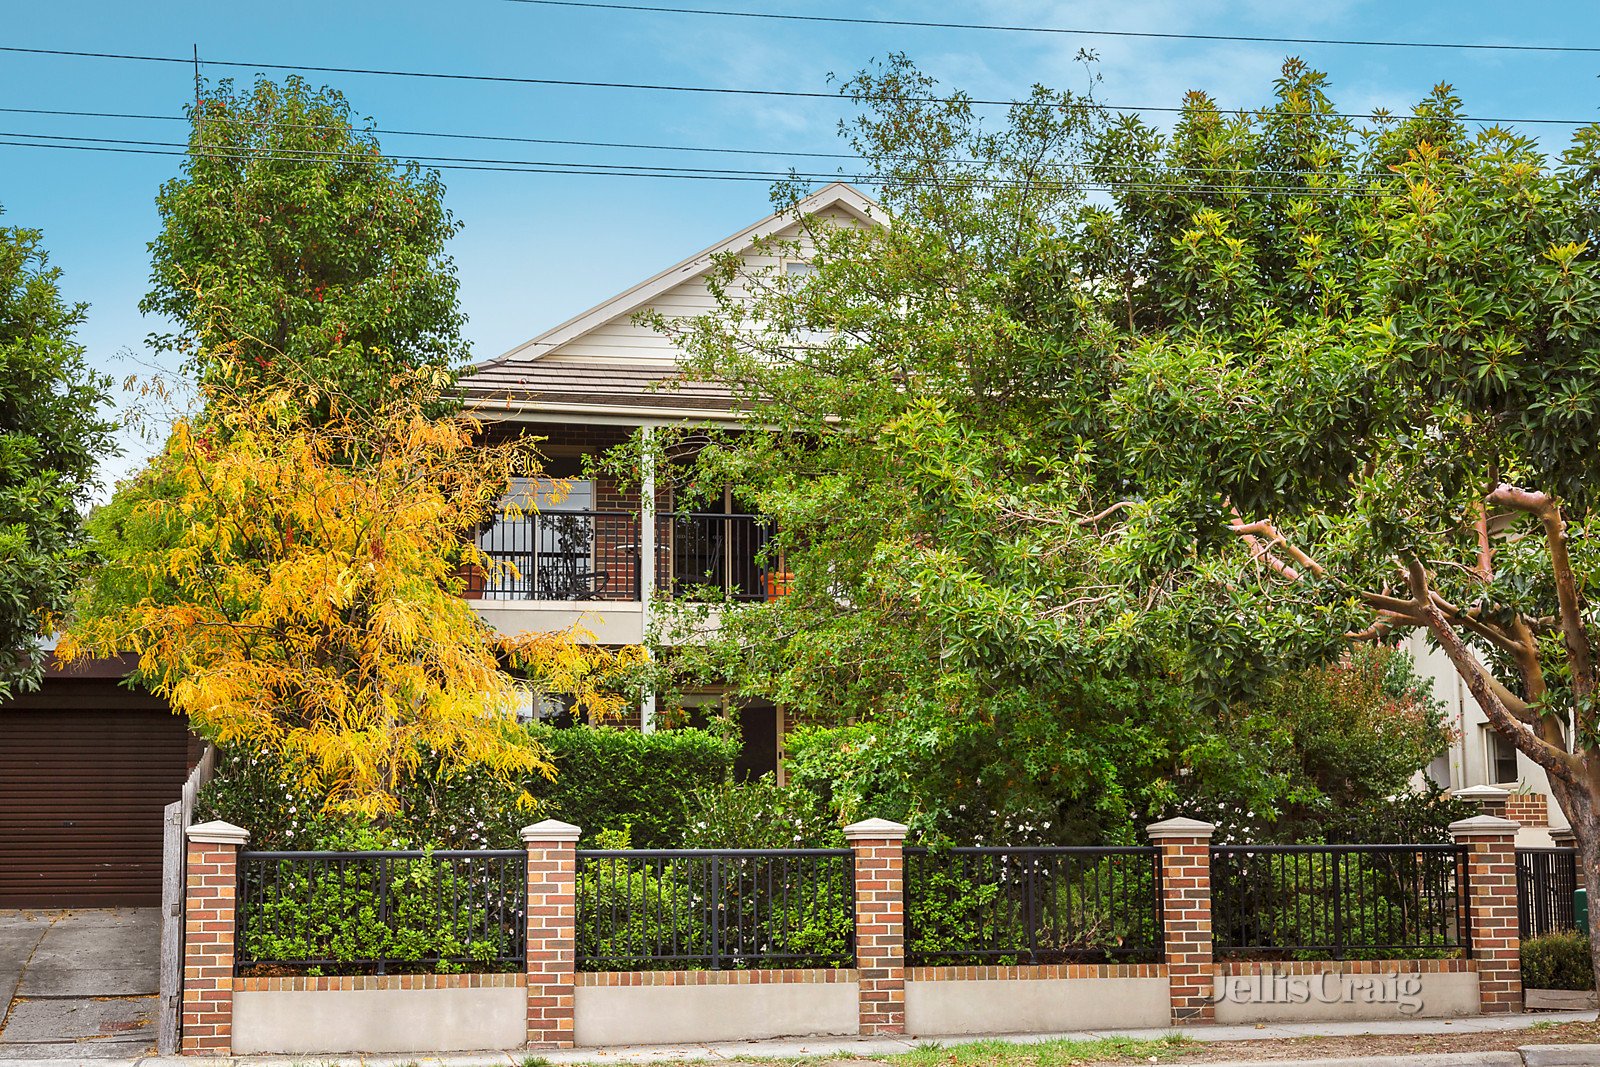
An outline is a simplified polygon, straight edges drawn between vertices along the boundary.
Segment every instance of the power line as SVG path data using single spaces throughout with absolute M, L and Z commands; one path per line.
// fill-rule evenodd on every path
M 836 93 L 816 91 L 561 79 L 429 71 L 254 62 L 206 59 L 204 65 L 241 69 L 399 77 L 449 81 L 757 97 L 849 101 L 850 97 Z M 192 58 L 1 46 L 0 52 L 48 56 L 146 62 L 192 64 Z M 1549 125 L 1582 126 L 1592 124 L 1596 119 L 1452 116 L 1457 121 L 1501 125 Z M 1183 106 L 1123 106 L 1080 99 L 1077 105 L 1109 113 L 1143 113 L 1182 114 L 1190 110 Z M 915 103 L 962 103 L 978 106 L 1014 106 L 1024 101 L 965 97 L 911 96 L 905 100 Z M 1319 112 L 1317 117 L 1372 121 L 1378 117 L 1371 113 Z M 1219 108 L 1222 112 L 1247 114 L 1256 108 Z
M 859 154 L 853 153 L 683 145 L 544 138 L 439 131 L 383 129 L 374 127 L 357 132 L 397 136 L 531 144 L 553 146 L 663 151 L 696 154 L 730 154 L 771 158 L 802 158 L 831 159 L 859 163 L 864 162 Z M 113 119 L 189 122 L 186 116 L 35 108 L 0 107 L 0 114 L 14 114 Z M 1248 174 L 1279 173 L 1256 167 L 1180 166 L 1151 162 L 1129 165 L 1133 168 L 1172 173 L 1241 175 Z M 346 127 L 327 124 L 276 122 L 273 128 L 320 130 L 341 129 Z M 951 158 L 939 162 L 954 166 L 990 166 L 979 160 Z M 1384 172 L 1348 172 L 1348 177 L 1377 177 Z M 72 138 L 66 136 L 13 133 L 8 136 Z M 1042 165 L 1053 167 L 1063 164 L 1050 163 Z
M 1422 49 L 1504 51 L 1510 52 L 1591 54 L 1600 53 L 1600 46 L 1434 42 L 1370 39 L 1315 38 L 1096 29 L 1030 25 L 1020 25 L 794 14 L 620 3 L 602 3 L 591 0 L 509 0 L 521 4 L 620 12 L 636 12 L 850 25 L 889 26 L 893 27 L 1051 34 L 1144 39 Z
M 872 174 L 844 174 L 718 170 L 528 160 L 481 160 L 457 157 L 427 157 L 441 170 L 751 182 L 768 182 L 792 179 L 807 181 L 843 181 L 873 186 L 908 180 Z M 395 161 L 387 156 L 351 156 L 327 152 L 277 150 L 270 152 L 206 150 L 196 153 L 185 144 L 124 139 L 68 137 L 0 131 L 0 146 L 176 157 L 195 155 L 219 159 L 298 162 L 317 158 L 336 158 L 351 162 L 390 163 Z M 1388 197 L 1396 194 L 1380 190 L 1348 189 L 1314 186 L 1091 180 L 1070 183 L 1078 189 L 1104 192 L 1127 191 L 1317 197 L 1343 199 Z M 1018 178 L 983 178 L 961 175 L 930 181 L 977 188 L 1012 188 L 1024 185 L 1047 186 L 1049 181 Z M 74 142 L 53 144 L 43 138 Z
M 356 131 L 383 135 L 579 147 L 585 147 L 777 157 L 820 158 L 860 161 L 858 154 L 784 149 L 763 149 L 563 139 L 439 131 L 373 128 Z M 0 107 L 0 113 L 114 119 L 189 122 L 186 116 L 31 108 Z M 292 128 L 329 129 L 333 126 L 306 123 L 281 124 Z

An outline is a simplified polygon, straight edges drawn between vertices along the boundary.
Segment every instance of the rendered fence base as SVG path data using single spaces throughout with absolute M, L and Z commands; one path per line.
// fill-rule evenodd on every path
M 1481 1014 L 1478 973 L 1474 960 L 1448 959 L 1420 961 L 1321 961 L 1282 963 L 1220 963 L 1216 965 L 1215 1020 L 1220 1024 L 1285 1023 L 1337 1021 L 1378 1021 L 1414 1018 L 1447 1018 Z
M 1083 1029 L 1167 1027 L 1170 1015 L 1169 983 L 1164 966 L 1150 965 L 973 967 L 910 968 L 906 988 L 906 1032 L 917 1037 L 989 1033 L 1048 1033 Z
M 1524 993 L 1525 997 L 1525 1008 L 1529 1010 L 1548 1010 L 1569 1011 L 1596 1010 L 1600 1005 L 1600 1000 L 1594 990 L 1585 991 L 1542 989 L 1526 989 Z
M 576 1046 L 687 1043 L 823 1035 L 852 1035 L 858 1032 L 859 977 L 855 970 L 769 970 L 761 971 L 621 972 L 579 974 L 574 992 Z
M 349 1053 L 448 1052 L 514 1048 L 525 1044 L 527 999 L 523 974 L 488 975 L 416 975 L 380 977 L 235 979 L 232 1053 L 308 1055 Z

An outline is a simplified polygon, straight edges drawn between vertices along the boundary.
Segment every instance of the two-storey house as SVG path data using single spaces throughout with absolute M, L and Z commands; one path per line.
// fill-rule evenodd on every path
M 667 478 L 657 479 L 648 467 L 630 482 L 592 473 L 587 460 L 659 426 L 688 423 L 738 427 L 744 417 L 731 393 L 715 385 L 676 381 L 681 354 L 669 339 L 639 319 L 652 311 L 672 320 L 713 310 L 714 302 L 705 280 L 717 254 L 738 254 L 755 267 L 797 273 L 810 269 L 802 260 L 783 261 L 757 246 L 766 237 L 782 242 L 799 238 L 798 215 L 837 225 L 876 225 L 874 204 L 853 187 L 838 182 L 813 193 L 789 212 L 774 214 L 474 368 L 460 386 L 472 410 L 496 434 L 531 434 L 540 437 L 546 477 L 512 486 L 513 508 L 480 535 L 480 546 L 494 558 L 512 563 L 516 574 L 471 582 L 467 593 L 484 619 L 506 632 L 584 627 L 607 645 L 639 644 L 650 632 L 656 607 L 676 597 L 761 601 L 784 594 L 786 576 L 763 552 L 769 531 L 729 487 L 719 503 L 679 509 Z M 781 708 L 748 701 L 736 709 L 746 738 L 741 770 L 758 773 L 777 769 L 783 728 Z M 708 690 L 679 699 L 687 707 L 663 708 L 648 698 L 629 724 L 651 731 L 659 721 L 700 718 L 726 695 Z

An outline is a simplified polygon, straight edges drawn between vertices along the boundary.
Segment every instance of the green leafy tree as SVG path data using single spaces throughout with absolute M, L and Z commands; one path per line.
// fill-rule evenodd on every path
M 1109 119 L 1085 97 L 1037 89 L 992 129 L 967 104 L 897 57 L 845 85 L 864 113 L 846 134 L 884 183 L 881 226 L 842 227 L 797 217 L 798 235 L 765 241 L 766 259 L 720 256 L 709 280 L 718 310 L 699 319 L 651 320 L 689 352 L 689 374 L 731 384 L 767 433 L 691 432 L 705 442 L 690 465 L 671 463 L 686 443 L 658 431 L 656 469 L 676 476 L 679 499 L 730 484 L 777 525 L 766 563 L 794 575 L 790 593 L 767 605 L 679 606 L 662 625 L 681 630 L 715 607 L 717 637 L 656 660 L 679 677 L 730 679 L 744 691 L 780 701 L 800 719 L 868 722 L 859 740 L 883 739 L 882 780 L 865 754 L 852 770 L 868 795 L 944 832 L 1033 834 L 1047 821 L 1056 841 L 1126 834 L 1130 817 L 1167 810 L 1185 796 L 1185 779 L 1208 760 L 1210 786 L 1265 814 L 1292 805 L 1304 768 L 1286 755 L 1270 768 L 1227 757 L 1248 725 L 1273 752 L 1293 752 L 1293 732 L 1267 710 L 1281 674 L 1325 662 L 1343 647 L 1321 624 L 1294 648 L 1227 630 L 1228 607 L 1186 583 L 1193 531 L 1128 526 L 1142 489 L 1117 440 L 1130 349 L 1155 333 L 1216 322 L 1218 330 L 1256 331 L 1279 304 L 1349 314 L 1360 277 L 1349 253 L 1305 253 L 1316 242 L 1367 240 L 1369 200 L 1341 195 L 1367 168 L 1314 72 L 1288 65 L 1272 106 L 1248 117 L 1226 116 L 1198 95 L 1170 140 L 1128 119 Z M 1279 202 L 1280 173 L 1313 167 L 1332 188 L 1303 207 Z M 974 817 L 962 820 L 939 780 L 956 768 Z M 773 259 L 807 258 L 817 269 L 803 285 L 767 266 Z
M 455 268 L 444 247 L 459 226 L 443 204 L 444 190 L 437 173 L 384 156 L 369 123 L 361 126 L 341 93 L 291 77 L 280 84 L 262 78 L 246 91 L 226 81 L 206 91 L 191 109 L 189 149 L 182 175 L 164 184 L 157 199 L 163 229 L 152 243 L 151 289 L 140 308 L 176 322 L 177 331 L 152 338 L 158 349 L 182 352 L 205 378 L 224 368 L 266 378 L 291 372 L 369 408 L 377 408 L 396 375 L 423 368 L 454 370 L 466 355 Z
M 51 617 L 64 610 L 84 548 L 80 519 L 93 481 L 97 458 L 115 453 L 111 425 L 102 415 L 111 382 L 88 365 L 83 346 L 73 339 L 87 306 L 65 302 L 60 289 L 60 270 L 49 265 L 39 230 L 0 226 L 0 700 L 37 685 L 44 663 L 37 644 Z
M 1596 622 L 1589 596 L 1600 562 L 1586 538 L 1595 500 L 1600 390 L 1600 265 L 1595 258 L 1600 130 L 1584 127 L 1561 156 L 1549 158 L 1533 140 L 1498 127 L 1470 130 L 1453 95 L 1441 88 L 1409 121 L 1384 126 L 1353 145 L 1360 201 L 1344 207 L 1358 222 L 1324 250 L 1349 263 L 1358 300 L 1345 312 L 1266 301 L 1252 324 L 1195 322 L 1154 331 L 1130 346 L 1127 371 L 1114 399 L 1118 446 L 1145 492 L 1122 531 L 1130 540 L 1164 539 L 1175 575 L 1159 610 L 1173 620 L 1228 617 L 1236 645 L 1273 650 L 1422 630 L 1444 651 L 1496 730 L 1542 768 L 1574 828 L 1588 891 L 1600 892 L 1600 730 L 1597 726 Z M 1211 278 L 1234 251 L 1213 232 L 1195 242 L 1201 272 Z

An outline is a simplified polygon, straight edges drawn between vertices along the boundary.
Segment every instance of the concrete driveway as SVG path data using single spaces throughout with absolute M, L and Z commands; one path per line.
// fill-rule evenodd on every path
M 159 908 L 123 908 L 56 911 L 0 910 L 0 1059 L 73 1059 L 132 1058 L 152 1049 L 155 1043 L 160 929 Z

